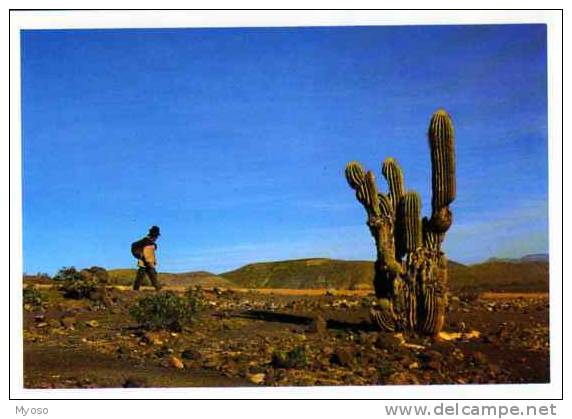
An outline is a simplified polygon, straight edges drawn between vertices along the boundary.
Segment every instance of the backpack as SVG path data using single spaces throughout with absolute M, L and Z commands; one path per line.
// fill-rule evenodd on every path
M 147 238 L 144 238 L 139 240 L 132 243 L 131 246 L 131 252 L 134 257 L 139 260 L 143 260 L 143 250 L 144 248 L 147 244 Z

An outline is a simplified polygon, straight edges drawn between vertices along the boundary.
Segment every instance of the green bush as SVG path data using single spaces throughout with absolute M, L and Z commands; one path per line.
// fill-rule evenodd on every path
M 29 306 L 33 308 L 38 308 L 42 306 L 46 299 L 43 293 L 41 293 L 37 287 L 33 285 L 23 288 L 23 304 Z
M 186 290 L 185 294 L 185 298 L 188 305 L 190 309 L 194 314 L 202 310 L 206 307 L 207 301 L 204 294 L 202 287 L 196 286 L 195 288 L 191 287 Z
M 276 368 L 302 368 L 306 367 L 309 363 L 309 359 L 307 351 L 305 346 L 298 346 L 290 351 L 274 351 L 272 355 L 272 365 Z
M 65 298 L 69 298 L 76 299 L 89 298 L 92 293 L 98 288 L 98 279 L 93 275 L 86 275 L 76 270 L 75 267 L 65 267 L 60 269 L 53 279 L 63 284 L 59 288 L 63 293 Z
M 64 267 L 59 270 L 53 278 L 54 281 L 61 281 L 59 282 L 70 281 L 80 280 L 82 279 L 82 275 L 77 271 L 75 267 L 71 266 L 73 267 Z
M 187 293 L 183 298 L 170 291 L 165 292 L 157 293 L 142 298 L 133 306 L 129 310 L 130 315 L 143 327 L 153 329 L 165 329 L 176 332 L 181 331 L 184 325 L 190 322 L 195 314 L 203 307 L 198 305 L 198 297 L 194 294 L 190 302 Z

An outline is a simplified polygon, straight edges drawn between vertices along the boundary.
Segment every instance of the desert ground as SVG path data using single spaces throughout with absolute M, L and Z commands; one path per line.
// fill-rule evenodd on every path
M 64 298 L 57 285 L 35 285 L 44 298 L 41 304 L 25 305 L 23 322 L 24 384 L 26 388 L 177 387 L 356 385 L 538 383 L 549 383 L 549 303 L 547 293 L 486 293 L 451 296 L 445 333 L 435 338 L 378 332 L 369 321 L 368 312 L 375 299 L 371 291 L 240 289 L 204 288 L 205 308 L 179 331 L 148 330 L 133 320 L 128 308 L 142 297 L 156 292 L 150 287 L 137 292 L 121 286 L 107 286 L 103 296 L 80 299 Z M 169 287 L 173 293 L 181 293 L 184 287 Z

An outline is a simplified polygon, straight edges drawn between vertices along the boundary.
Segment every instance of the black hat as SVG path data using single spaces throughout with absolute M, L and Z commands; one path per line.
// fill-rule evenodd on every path
M 160 234 L 160 230 L 158 226 L 152 226 L 149 230 L 149 236 L 154 237 L 158 237 Z

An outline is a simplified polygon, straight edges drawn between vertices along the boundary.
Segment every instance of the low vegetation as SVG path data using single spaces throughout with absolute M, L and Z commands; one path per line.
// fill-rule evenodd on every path
M 129 313 L 142 327 L 149 329 L 163 329 L 175 332 L 180 332 L 184 326 L 188 325 L 192 320 L 205 306 L 205 300 L 201 289 L 189 289 L 182 297 L 170 291 L 152 294 L 139 299 L 136 304 L 130 308 Z

